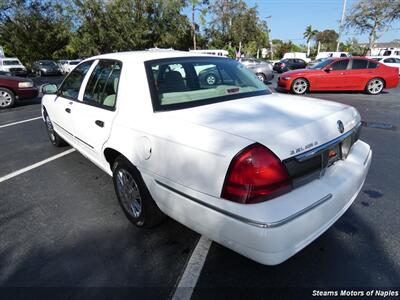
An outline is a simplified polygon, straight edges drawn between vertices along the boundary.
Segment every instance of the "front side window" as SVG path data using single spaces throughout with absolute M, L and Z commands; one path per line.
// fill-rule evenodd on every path
M 391 58 L 388 58 L 383 61 L 386 63 L 394 63 L 395 61 L 395 60 Z
M 85 76 L 93 62 L 94 61 L 89 61 L 81 64 L 74 69 L 63 82 L 59 90 L 59 95 L 69 99 L 77 99 L 81 85 Z
M 114 61 L 100 61 L 96 66 L 91 74 L 84 93 L 83 101 L 89 104 L 93 104 L 97 106 L 101 106 L 111 108 L 115 106 L 118 84 L 120 76 L 121 70 L 121 63 Z
M 348 65 L 349 60 L 341 60 L 336 62 L 331 65 L 332 69 L 332 70 L 336 71 L 334 70 L 346 70 Z
M 269 94 L 269 89 L 250 71 L 242 64 L 230 59 L 221 58 L 199 57 L 188 57 L 182 58 L 163 59 L 154 61 L 145 62 L 150 90 L 152 95 L 153 107 L 155 111 L 179 109 L 247 97 Z

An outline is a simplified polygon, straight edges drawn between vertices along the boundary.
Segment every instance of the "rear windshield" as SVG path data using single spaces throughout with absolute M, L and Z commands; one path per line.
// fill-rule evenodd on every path
M 230 100 L 260 95 L 271 94 L 270 90 L 250 71 L 246 67 L 232 59 L 208 57 L 184 57 L 149 61 L 145 63 L 153 104 L 154 111 L 173 110 L 203 105 Z
M 3 60 L 3 65 L 20 65 L 20 62 L 17 60 Z
M 39 62 L 41 66 L 56 66 L 56 63 L 52 61 L 43 61 Z

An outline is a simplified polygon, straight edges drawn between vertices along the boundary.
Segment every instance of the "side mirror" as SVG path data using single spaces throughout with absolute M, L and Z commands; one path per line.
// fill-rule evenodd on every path
M 40 89 L 41 93 L 46 94 L 56 94 L 58 90 L 58 88 L 56 84 L 43 84 Z
M 323 70 L 328 73 L 332 71 L 334 69 L 332 67 L 328 67 Z

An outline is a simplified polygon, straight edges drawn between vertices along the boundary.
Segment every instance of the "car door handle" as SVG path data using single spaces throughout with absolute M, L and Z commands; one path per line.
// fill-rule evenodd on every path
M 67 113 L 71 113 L 71 109 L 70 108 L 66 108 L 65 110 Z
M 100 120 L 96 120 L 95 123 L 96 125 L 100 127 L 104 127 L 104 122 Z

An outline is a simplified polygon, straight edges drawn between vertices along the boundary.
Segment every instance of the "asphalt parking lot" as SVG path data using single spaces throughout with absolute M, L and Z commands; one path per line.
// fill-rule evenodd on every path
M 40 97 L 0 112 L 0 287 L 0 293 L 11 293 L 14 299 L 38 292 L 37 287 L 50 287 L 39 292 L 51 294 L 61 293 L 71 299 L 85 295 L 110 298 L 114 295 L 131 298 L 135 294 L 164 300 L 172 297 L 200 236 L 189 229 L 170 219 L 153 230 L 138 230 L 124 216 L 115 197 L 111 178 L 78 153 L 72 152 L 32 170 L 5 180 L 6 175 L 68 150 L 69 146 L 58 150 L 49 143 L 43 122 L 39 119 L 7 126 L 12 123 L 40 117 Z M 212 242 L 191 299 L 218 298 L 254 298 L 258 299 L 279 298 L 311 298 L 312 290 L 352 290 L 386 289 L 400 290 L 400 192 L 400 87 L 375 96 L 358 93 L 315 93 L 307 96 L 336 101 L 354 106 L 358 109 L 364 122 L 361 138 L 371 145 L 374 155 L 370 172 L 363 188 L 355 202 L 340 220 L 324 234 L 298 254 L 279 266 L 263 266 Z M 61 77 L 33 78 L 36 86 L 46 82 L 60 82 Z M 275 87 L 275 79 L 270 86 Z

